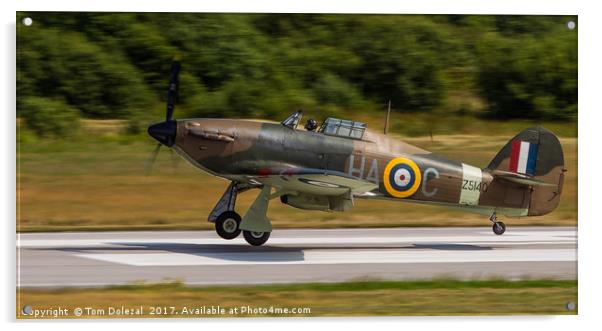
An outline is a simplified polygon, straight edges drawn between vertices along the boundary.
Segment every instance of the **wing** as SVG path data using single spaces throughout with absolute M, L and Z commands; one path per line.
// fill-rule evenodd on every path
M 287 192 L 296 192 L 317 195 L 333 196 L 351 193 L 352 194 L 361 194 L 379 188 L 377 184 L 357 178 L 341 172 L 322 169 L 300 168 L 289 167 L 283 168 L 262 169 L 257 176 L 246 176 L 250 182 L 254 181 L 265 185 L 269 185 Z

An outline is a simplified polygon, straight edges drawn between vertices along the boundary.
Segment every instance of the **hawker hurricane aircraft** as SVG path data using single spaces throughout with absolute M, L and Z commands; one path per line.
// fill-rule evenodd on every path
M 559 203 L 565 171 L 562 147 L 553 133 L 541 127 L 533 127 L 520 132 L 501 149 L 485 169 L 439 156 L 386 135 L 367 130 L 366 124 L 357 121 L 328 118 L 320 125 L 312 118 L 301 128 L 302 111 L 297 111 L 280 123 L 274 122 L 238 119 L 199 118 L 174 120 L 173 114 L 178 88 L 179 62 L 174 62 L 170 78 L 165 121 L 149 126 L 148 133 L 159 142 L 153 160 L 161 145 L 167 146 L 196 167 L 211 174 L 229 180 L 230 184 L 208 217 L 208 221 L 215 223 L 216 233 L 224 239 L 235 239 L 241 232 L 248 243 L 256 246 L 264 244 L 270 236 L 272 225 L 266 214 L 270 200 L 277 198 L 283 203 L 299 209 L 327 211 L 346 211 L 354 207 L 354 198 L 381 199 L 447 206 L 487 215 L 493 224 L 493 232 L 498 235 L 505 233 L 506 225 L 497 218 L 498 214 L 515 217 L 544 215 L 554 210 Z M 253 188 L 260 189 L 259 194 L 242 218 L 235 210 L 237 194 Z

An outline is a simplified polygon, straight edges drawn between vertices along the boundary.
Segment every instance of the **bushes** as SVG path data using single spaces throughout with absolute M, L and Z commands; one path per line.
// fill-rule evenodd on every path
M 79 111 L 65 103 L 64 100 L 35 97 L 27 97 L 20 101 L 20 106 L 17 111 L 17 115 L 25 120 L 26 126 L 36 132 L 39 136 L 46 137 L 52 136 L 57 137 L 66 137 L 75 134 L 79 126 Z
M 371 111 L 391 100 L 395 111 L 444 114 L 451 109 L 460 109 L 469 115 L 479 111 L 465 106 L 476 103 L 484 105 L 489 116 L 497 118 L 515 118 L 575 120 L 577 111 L 577 32 L 566 28 L 566 22 L 576 17 L 544 16 L 382 15 L 262 14 L 56 13 L 19 13 L 18 21 L 25 15 L 33 15 L 35 24 L 29 27 L 17 24 L 17 88 L 19 99 L 32 98 L 28 103 L 39 103 L 40 98 L 78 109 L 83 117 L 130 119 L 132 132 L 142 131 L 150 120 L 161 120 L 171 58 L 177 55 L 182 58 L 181 94 L 175 117 L 250 117 L 278 119 L 299 108 L 317 112 Z
M 63 99 L 69 104 L 81 110 L 83 116 L 90 118 L 128 118 L 138 112 L 143 111 L 148 105 L 153 103 L 153 96 L 141 78 L 141 74 L 117 51 L 104 49 L 97 44 L 90 41 L 78 32 L 63 31 L 52 28 L 32 27 L 19 34 L 18 42 L 18 91 L 20 97 L 42 97 Z
M 557 120 L 576 120 L 577 112 L 577 51 L 576 33 L 567 29 L 562 30 L 556 29 L 557 33 L 536 39 L 530 36 L 510 39 L 497 36 L 490 36 L 483 41 L 479 54 L 479 64 L 478 80 L 481 87 L 481 94 L 488 103 L 488 110 L 491 116 L 497 118 L 523 118 Z

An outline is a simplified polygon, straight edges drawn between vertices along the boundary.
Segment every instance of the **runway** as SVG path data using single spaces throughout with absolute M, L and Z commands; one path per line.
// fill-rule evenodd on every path
M 267 243 L 261 247 L 254 247 L 247 244 L 242 237 L 229 241 L 221 239 L 212 231 L 148 232 L 48 233 L 17 234 L 17 287 L 85 287 L 171 280 L 180 280 L 188 284 L 247 284 L 313 282 L 333 282 L 351 280 L 380 279 L 393 280 L 450 277 L 464 279 L 478 279 L 496 277 L 508 279 L 541 278 L 577 279 L 577 232 L 575 227 L 509 227 L 503 236 L 495 236 L 489 227 L 459 228 L 434 228 L 275 230 Z

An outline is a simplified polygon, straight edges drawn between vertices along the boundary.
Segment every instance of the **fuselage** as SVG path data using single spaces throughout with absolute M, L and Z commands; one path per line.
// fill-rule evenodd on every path
M 244 120 L 220 119 L 189 119 L 178 121 L 174 149 L 194 165 L 210 173 L 230 180 L 243 181 L 257 177 L 278 175 L 289 169 L 312 169 L 341 174 L 375 184 L 377 189 L 371 192 L 353 192 L 356 197 L 408 200 L 418 202 L 452 205 L 471 209 L 486 214 L 497 208 L 504 208 L 518 216 L 525 213 L 528 205 L 527 191 L 517 185 L 514 192 L 508 192 L 512 187 L 496 185 L 491 174 L 486 170 L 456 161 L 447 159 L 388 136 L 366 131 L 361 139 L 344 138 L 317 132 L 291 129 L 278 123 Z

